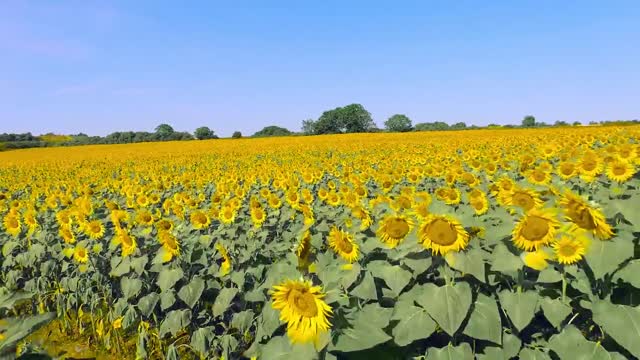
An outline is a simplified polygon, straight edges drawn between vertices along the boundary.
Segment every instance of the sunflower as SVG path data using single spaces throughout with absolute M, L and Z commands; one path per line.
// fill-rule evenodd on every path
M 82 246 L 79 245 L 74 248 L 73 256 L 75 261 L 79 263 L 83 264 L 88 262 L 88 252 L 86 248 Z
M 71 227 L 67 226 L 61 226 L 59 230 L 59 234 L 62 239 L 68 244 L 74 244 L 76 241 L 75 236 L 71 229 Z
M 190 221 L 193 227 L 197 229 L 205 229 L 211 224 L 211 220 L 210 219 L 205 212 L 204 212 L 200 210 L 196 210 L 190 214 Z
M 317 193 L 320 200 L 325 201 L 327 198 L 329 193 L 327 189 L 325 188 L 320 188 Z
M 228 224 L 232 224 L 235 220 L 236 218 L 236 214 L 232 207 L 225 205 L 221 210 L 219 214 L 219 218 L 221 222 L 228 225 Z
M 544 210 L 533 208 L 526 213 L 515 226 L 512 233 L 512 237 L 514 244 L 518 247 L 527 251 L 536 250 L 545 245 L 549 245 L 555 237 L 556 232 L 559 227 L 559 223 L 553 210 L 548 209 Z
M 174 257 L 179 255 L 180 251 L 180 246 L 177 239 L 169 232 L 161 232 L 159 235 L 159 241 L 161 242 L 162 246 L 159 252 L 163 262 L 164 263 L 171 261 Z
M 4 217 L 3 222 L 4 227 L 6 232 L 10 235 L 17 237 L 20 233 L 22 229 L 22 226 L 19 217 L 14 215 L 9 214 Z
M 154 222 L 154 219 L 152 214 L 147 210 L 142 209 L 144 210 L 139 210 L 136 214 L 135 219 L 135 223 L 138 225 L 148 226 L 152 226 Z
M 321 335 L 329 331 L 331 325 L 327 318 L 332 314 L 331 307 L 325 303 L 322 299 L 324 295 L 320 286 L 315 286 L 309 281 L 289 281 L 274 286 L 270 293 L 273 300 L 272 307 L 277 310 L 280 310 L 280 320 L 287 323 L 287 334 L 292 343 L 305 343 L 312 342 L 317 343 Z
M 549 172 L 539 167 L 534 169 L 533 169 L 528 172 L 526 177 L 529 182 L 536 185 L 546 185 L 550 182 L 551 178 L 551 176 Z
M 411 218 L 403 215 L 387 215 L 382 221 L 380 226 L 376 232 L 376 234 L 385 245 L 389 248 L 394 248 L 405 239 L 413 227 L 413 222 Z
M 310 265 L 309 260 L 312 248 L 311 245 L 311 234 L 309 230 L 306 230 L 302 235 L 296 248 L 296 253 L 298 260 L 298 268 L 302 269 L 306 268 Z
M 326 202 L 330 205 L 333 206 L 339 206 L 341 202 L 341 199 L 339 194 L 334 191 L 331 191 L 327 196 Z
M 282 206 L 282 202 L 280 198 L 276 195 L 275 194 L 271 194 L 269 197 L 268 202 L 269 206 L 274 209 L 278 209 Z
M 65 209 L 66 210 L 61 210 L 56 213 L 56 219 L 60 226 L 70 226 L 72 221 L 71 215 L 70 211 Z
M 634 166 L 629 162 L 625 160 L 620 159 L 616 159 L 607 165 L 606 170 L 606 176 L 612 181 L 616 182 L 621 183 L 625 182 L 635 175 L 635 170 Z
M 223 261 L 221 265 L 220 266 L 220 276 L 224 276 L 230 273 L 232 263 L 230 258 L 226 250 L 222 244 L 218 242 L 217 242 L 215 246 L 217 250 L 223 259 Z
M 174 227 L 174 225 L 172 221 L 167 219 L 162 219 L 155 223 L 155 225 L 156 227 L 159 232 L 162 231 L 171 231 Z
M 264 209 L 260 206 L 256 207 L 254 207 L 250 209 L 250 214 L 254 227 L 258 228 L 262 226 L 266 219 L 266 213 Z
M 575 176 L 578 170 L 574 162 L 564 161 L 558 165 L 557 175 L 561 177 L 563 180 L 567 180 Z
M 437 215 L 431 214 L 421 225 L 418 231 L 419 242 L 427 249 L 431 249 L 433 254 L 439 254 L 443 255 L 450 251 L 457 251 L 466 248 L 469 239 L 469 235 L 459 222 L 453 218 L 445 215 Z
M 315 223 L 315 218 L 313 210 L 310 206 L 306 204 L 302 204 L 300 207 L 300 211 L 302 212 L 303 216 L 303 221 L 306 226 L 309 226 Z
M 141 207 L 145 207 L 149 205 L 149 199 L 146 195 L 142 194 L 138 196 L 137 197 L 135 203 Z
M 586 200 L 568 190 L 566 190 L 560 201 L 560 205 L 564 211 L 565 217 L 580 228 L 591 232 L 597 237 L 602 240 L 610 239 L 613 235 L 611 227 L 606 221 L 604 214 L 594 205 L 589 204 Z
M 524 252 L 521 254 L 521 258 L 525 265 L 529 267 L 538 271 L 544 270 L 548 266 L 548 262 L 551 258 L 542 248 L 532 252 Z
M 358 249 L 358 245 L 353 241 L 353 236 L 341 230 L 334 226 L 330 231 L 328 239 L 330 247 L 339 255 L 344 259 L 349 262 L 353 262 L 357 259 L 359 254 Z
M 137 243 L 136 238 L 124 231 L 120 231 L 117 236 L 118 241 L 122 248 L 122 257 L 128 256 L 134 253 L 137 247 Z
M 538 208 L 542 206 L 543 202 L 535 191 L 531 189 L 517 187 L 508 194 L 506 194 L 506 199 L 505 204 L 522 208 L 523 210 L 528 211 L 533 208 Z
M 565 264 L 569 265 L 578 262 L 584 255 L 586 253 L 585 242 L 578 239 L 566 236 L 562 236 L 558 241 L 553 244 L 553 248 L 555 252 L 557 260 L 561 264 Z
M 25 211 L 23 218 L 24 223 L 28 228 L 29 230 L 29 234 L 32 234 L 38 226 L 39 225 L 36 216 L 36 211 L 32 209 Z
M 351 208 L 352 213 L 355 217 L 361 221 L 360 226 L 360 230 L 363 231 L 367 229 L 371 226 L 372 222 L 372 219 L 368 210 L 362 206 L 361 205 L 357 205 Z
M 83 228 L 86 235 L 95 240 L 100 239 L 104 236 L 105 232 L 105 228 L 101 221 L 99 220 L 93 220 L 84 224 Z
M 489 208 L 489 203 L 486 197 L 485 196 L 481 196 L 476 198 L 471 198 L 470 203 L 476 215 L 481 215 L 486 214 Z

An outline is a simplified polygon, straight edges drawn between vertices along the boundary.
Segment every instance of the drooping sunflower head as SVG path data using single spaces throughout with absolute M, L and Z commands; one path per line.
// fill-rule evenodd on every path
M 512 240 L 516 246 L 527 251 L 536 250 L 543 246 L 548 245 L 552 242 L 559 227 L 559 222 L 556 217 L 555 211 L 551 209 L 542 210 L 533 208 L 524 215 L 516 225 L 512 233 Z
M 136 213 L 135 222 L 136 224 L 144 226 L 149 226 L 153 225 L 154 219 L 152 214 L 148 210 L 142 209 L 144 210 L 140 210 Z
M 311 241 L 311 234 L 309 230 L 306 230 L 302 235 L 296 248 L 296 253 L 298 260 L 298 268 L 306 268 L 309 264 L 309 258 L 312 250 Z
M 321 334 L 329 331 L 331 325 L 328 318 L 332 313 L 331 307 L 323 301 L 324 295 L 320 286 L 313 286 L 310 281 L 285 281 L 284 283 L 274 286 L 271 292 L 271 296 L 273 300 L 272 307 L 280 312 L 280 320 L 287 323 L 287 332 L 288 336 L 293 343 L 304 343 L 317 341 Z
M 61 236 L 65 243 L 70 244 L 72 244 L 76 242 L 75 236 L 73 232 L 70 227 L 66 226 L 61 226 L 59 230 L 59 235 Z
M 358 246 L 354 241 L 353 236 L 341 230 L 334 226 L 330 231 L 328 239 L 330 247 L 341 257 L 345 260 L 349 262 L 353 262 L 358 259 L 359 254 L 359 250 Z
M 565 217 L 580 228 L 591 232 L 602 240 L 610 239 L 613 235 L 613 231 L 611 227 L 606 221 L 604 214 L 595 206 L 591 204 L 580 196 L 568 190 L 567 189 L 560 200 L 560 204 L 564 211 Z
M 173 222 L 168 219 L 161 219 L 156 223 L 156 227 L 158 230 L 159 231 L 171 231 L 174 227 L 174 226 Z
M 586 251 L 585 244 L 584 242 L 578 239 L 567 236 L 563 236 L 553 244 L 553 248 L 555 252 L 556 257 L 559 263 L 568 265 L 573 264 L 579 261 L 584 255 Z
M 131 235 L 124 231 L 121 231 L 117 236 L 120 244 L 122 248 L 122 256 L 125 257 L 130 255 L 134 253 L 137 247 L 137 243 L 135 238 Z
M 538 208 L 542 206 L 543 202 L 535 191 L 531 189 L 523 188 L 515 188 L 510 194 L 507 198 L 506 202 L 508 205 L 515 206 L 519 207 L 526 211 L 528 211 L 534 208 Z
M 413 227 L 413 222 L 411 218 L 405 215 L 386 215 L 383 219 L 376 233 L 382 242 L 389 248 L 394 248 L 405 239 Z
M 437 215 L 431 214 L 422 224 L 418 231 L 419 240 L 426 249 L 431 249 L 432 253 L 444 255 L 450 251 L 459 251 L 467 246 L 469 238 L 468 234 L 461 224 L 454 218 L 444 215 Z

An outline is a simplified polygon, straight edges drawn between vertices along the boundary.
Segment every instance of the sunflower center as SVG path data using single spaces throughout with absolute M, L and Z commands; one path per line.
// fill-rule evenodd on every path
M 455 243 L 457 238 L 457 233 L 455 229 L 448 221 L 441 219 L 437 219 L 432 222 L 429 225 L 426 233 L 430 240 L 435 243 L 442 246 L 447 246 L 451 245 Z
M 77 253 L 79 258 L 83 258 L 86 257 L 87 253 L 86 255 L 86 250 L 82 248 L 78 249 Z
M 572 174 L 574 170 L 574 165 L 570 163 L 565 163 L 564 165 L 563 163 L 560 169 L 562 174 L 567 176 Z
M 617 164 L 612 167 L 612 171 L 614 175 L 619 176 L 624 175 L 626 172 L 626 168 L 624 165 L 620 164 Z
M 262 220 L 263 218 L 263 214 L 262 210 L 256 210 L 254 215 L 257 220 Z
M 597 165 L 596 161 L 592 160 L 593 159 L 588 159 L 583 162 L 582 167 L 585 171 L 594 171 Z
M 396 239 L 400 239 L 404 237 L 409 231 L 409 225 L 407 221 L 403 219 L 399 218 L 393 218 L 388 222 L 387 227 L 387 232 L 392 238 Z
M 205 224 L 206 222 L 206 218 L 204 214 L 198 213 L 194 215 L 194 218 L 195 222 L 199 224 Z
M 545 177 L 545 173 L 541 171 L 535 171 L 533 174 L 533 178 L 537 181 L 544 181 L 546 176 Z
M 123 235 L 122 238 L 122 243 L 127 247 L 131 247 L 133 242 L 132 241 L 131 237 L 127 235 Z
M 558 248 L 558 252 L 561 256 L 565 257 L 569 257 L 574 256 L 577 252 L 577 245 L 571 242 L 566 242 L 568 243 L 564 243 Z
M 8 220 L 8 227 L 14 229 L 18 228 L 19 227 L 19 223 L 17 219 L 10 217 Z
M 101 230 L 101 228 L 99 224 L 93 223 L 91 224 L 90 225 L 90 230 L 94 233 L 99 233 Z
M 472 205 L 474 208 L 474 209 L 479 211 L 483 209 L 484 207 L 484 205 L 482 201 L 474 201 L 473 200 Z
M 514 194 L 512 198 L 515 205 L 519 206 L 525 210 L 528 210 L 534 207 L 535 203 L 535 202 L 532 196 L 528 194 L 520 192 L 518 192 Z
M 535 216 L 529 216 L 525 222 L 522 231 L 522 236 L 531 241 L 540 240 L 548 234 L 549 230 L 549 225 L 548 220 L 541 217 Z
M 290 294 L 289 298 L 289 302 L 295 310 L 297 314 L 301 315 L 302 317 L 311 318 L 315 317 L 318 313 L 318 309 L 316 304 L 315 297 L 309 292 L 305 289 L 303 290 L 293 289 Z

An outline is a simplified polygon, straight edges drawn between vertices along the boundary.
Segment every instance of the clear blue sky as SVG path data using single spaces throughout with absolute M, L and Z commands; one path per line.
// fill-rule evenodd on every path
M 302 119 L 317 118 L 325 110 L 354 102 L 364 104 L 380 127 L 391 114 L 404 113 L 416 122 L 440 121 L 484 125 L 491 123 L 519 123 L 524 115 L 533 114 L 540 121 L 581 121 L 640 118 L 640 1 L 366 1 L 43 1 L 3 1 L 0 5 L 0 132 L 107 134 L 119 130 L 152 131 L 157 124 L 167 122 L 177 130 L 191 131 L 206 124 L 220 135 L 229 136 L 236 129 L 248 135 L 271 123 L 299 131 Z

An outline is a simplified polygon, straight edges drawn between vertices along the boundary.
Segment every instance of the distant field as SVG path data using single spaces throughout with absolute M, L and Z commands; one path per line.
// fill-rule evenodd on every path
M 579 358 L 583 355 L 622 359 L 640 356 L 640 204 L 640 126 L 425 132 L 192 141 L 30 149 L 0 152 L 1 292 L 23 290 L 36 294 L 26 312 L 56 312 L 62 331 L 86 340 L 95 349 L 122 358 L 175 358 L 342 359 L 370 358 L 401 359 L 424 356 L 428 359 L 511 359 Z

